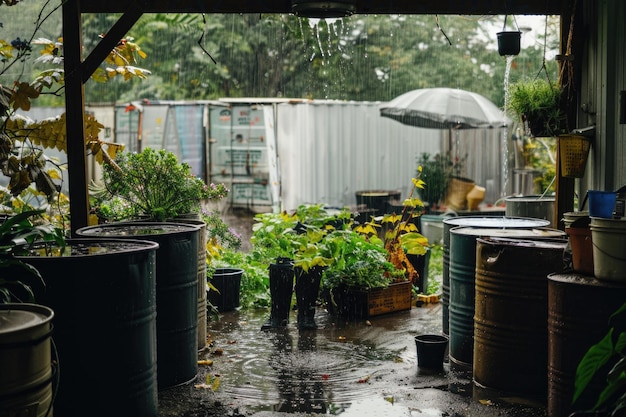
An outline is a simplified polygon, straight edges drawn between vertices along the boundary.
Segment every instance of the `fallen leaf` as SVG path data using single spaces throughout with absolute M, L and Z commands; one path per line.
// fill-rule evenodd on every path
M 480 403 L 484 405 L 493 405 L 493 402 L 492 404 L 491 400 L 486 399 L 482 399 L 478 401 L 480 402 Z
M 330 375 L 328 374 L 322 374 L 322 380 L 328 380 L 330 379 Z
M 223 354 L 223 350 L 224 349 L 218 348 L 214 350 L 213 355 L 221 356 Z
M 211 360 L 198 360 L 198 365 L 211 366 L 213 365 L 213 361 Z
M 344 336 L 340 336 L 339 335 L 338 340 L 343 342 L 346 341 L 346 337 Z
M 372 323 L 368 320 L 364 323 L 368 326 L 372 326 Z
M 219 387 L 221 382 L 221 378 L 218 376 L 216 376 L 213 381 L 211 388 L 213 392 L 217 391 L 217 390 Z
M 394 404 L 394 397 L 392 396 L 391 396 L 383 398 L 386 399 L 384 400 L 392 404 Z

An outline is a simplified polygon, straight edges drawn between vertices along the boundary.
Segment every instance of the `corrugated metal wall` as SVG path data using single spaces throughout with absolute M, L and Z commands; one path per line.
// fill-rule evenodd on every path
M 626 184 L 626 67 L 626 6 L 623 1 L 612 0 L 603 2 L 589 1 L 583 3 L 583 27 L 596 29 L 585 34 L 582 57 L 582 80 L 578 127 L 596 124 L 596 134 L 591 150 L 590 159 L 585 179 L 577 185 L 581 196 L 587 189 L 608 190 L 616 189 Z M 576 26 L 574 30 L 585 30 Z
M 411 178 L 415 176 L 419 154 L 426 152 L 433 155 L 444 150 L 449 137 L 449 132 L 408 126 L 380 116 L 379 109 L 380 103 L 358 102 L 313 101 L 301 103 L 282 103 L 277 105 L 277 137 L 281 184 L 282 209 L 292 209 L 303 203 L 324 203 L 334 206 L 354 206 L 356 202 L 355 192 L 365 190 L 401 190 L 402 198 L 406 198 L 411 187 Z M 467 175 L 480 185 L 489 185 L 488 193 L 494 200 L 502 196 L 503 184 L 503 129 L 483 130 L 454 132 L 461 152 L 468 152 Z

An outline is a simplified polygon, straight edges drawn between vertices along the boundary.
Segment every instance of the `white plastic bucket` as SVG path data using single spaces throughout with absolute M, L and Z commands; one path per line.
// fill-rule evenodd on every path
M 594 268 L 594 275 L 599 280 L 619 281 L 626 282 L 626 220 L 598 218 L 599 217 L 592 217 L 590 226 L 592 235 Z

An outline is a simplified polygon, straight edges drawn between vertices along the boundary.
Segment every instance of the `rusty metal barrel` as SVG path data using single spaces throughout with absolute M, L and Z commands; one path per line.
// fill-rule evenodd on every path
M 499 229 L 464 227 L 458 227 L 450 230 L 450 271 L 449 337 L 450 335 L 449 351 L 451 363 L 458 368 L 468 370 L 472 368 L 474 344 L 475 281 L 477 257 L 476 240 L 481 237 L 501 237 L 521 239 L 537 239 L 560 238 L 565 236 L 564 232 L 553 229 Z
M 508 396 L 519 396 L 544 401 L 547 393 L 547 358 L 548 274 L 562 272 L 564 251 L 568 242 L 565 238 L 544 240 L 493 238 L 477 238 L 476 255 L 476 293 L 475 298 L 473 379 L 475 387 Z
M 578 410 L 587 410 L 592 408 L 605 384 L 602 380 L 592 380 L 586 390 L 573 406 L 572 404 L 576 370 L 579 363 L 589 348 L 605 336 L 608 330 L 608 319 L 626 300 L 626 285 L 615 282 L 600 281 L 592 277 L 575 274 L 549 274 L 548 280 L 548 388 L 547 409 L 549 417 L 565 417 Z
M 456 227 L 472 227 L 496 229 L 527 229 L 545 227 L 551 223 L 548 220 L 518 217 L 488 216 L 461 216 L 457 217 L 451 217 L 443 219 L 443 258 L 442 291 L 442 330 L 444 334 L 449 334 L 449 311 L 450 289 L 449 273 L 450 259 L 450 230 Z

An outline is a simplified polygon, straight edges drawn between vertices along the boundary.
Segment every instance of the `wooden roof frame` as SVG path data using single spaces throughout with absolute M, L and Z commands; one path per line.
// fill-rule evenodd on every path
M 67 148 L 70 200 L 71 226 L 72 236 L 80 228 L 88 225 L 89 206 L 84 131 L 84 84 L 109 53 L 144 13 L 291 13 L 291 0 L 103 0 L 68 0 L 63 3 L 63 25 L 67 134 Z M 435 14 L 486 15 L 508 14 L 529 15 L 562 15 L 562 21 L 568 22 L 569 14 L 576 0 L 356 0 L 356 14 Z M 82 30 L 81 17 L 83 13 L 118 13 L 122 14 L 100 42 L 83 60 L 82 55 Z

